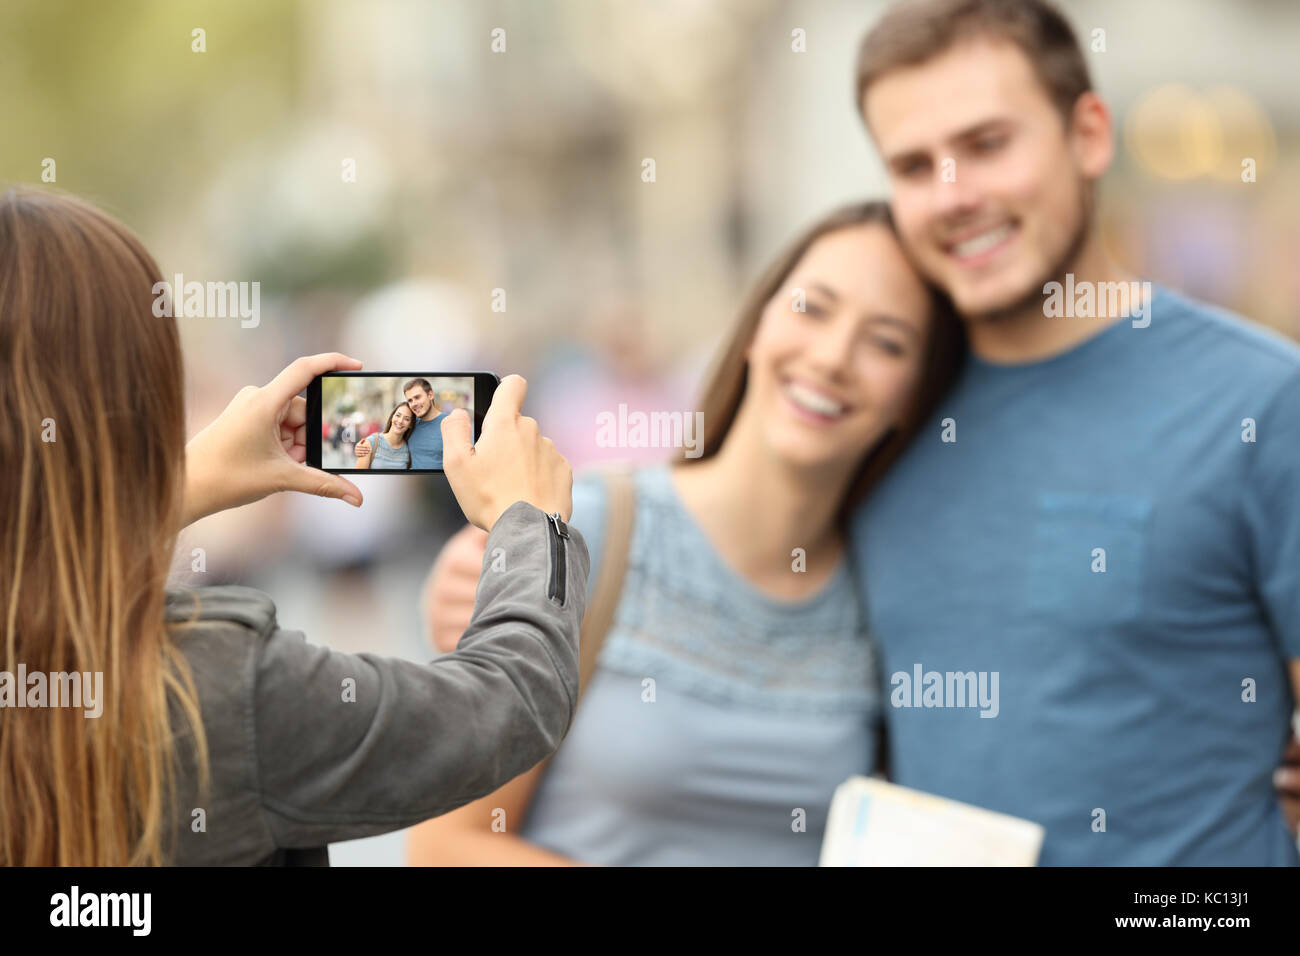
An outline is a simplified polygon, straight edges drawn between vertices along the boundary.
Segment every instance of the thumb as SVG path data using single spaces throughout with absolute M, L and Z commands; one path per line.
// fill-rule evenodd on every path
M 441 427 L 444 450 L 444 462 L 449 458 L 462 460 L 473 453 L 472 440 L 472 422 L 469 414 L 466 410 L 458 408 L 442 420 Z
M 328 498 L 342 499 L 355 507 L 360 507 L 362 500 L 362 493 L 354 484 L 341 476 L 330 474 L 322 470 L 301 464 L 295 463 L 289 469 L 283 490 L 293 491 Z

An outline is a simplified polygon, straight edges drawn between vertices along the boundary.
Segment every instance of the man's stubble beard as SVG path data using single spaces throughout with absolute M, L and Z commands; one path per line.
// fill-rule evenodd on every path
M 1027 286 L 1024 294 L 1007 304 L 982 312 L 964 312 L 953 298 L 954 307 L 966 322 L 1003 322 L 1023 316 L 1027 311 L 1042 311 L 1043 289 L 1049 282 L 1056 281 L 1064 284 L 1066 274 L 1074 272 L 1074 266 L 1087 244 L 1093 226 L 1095 210 L 1095 183 L 1085 179 L 1077 194 L 1079 198 L 1078 225 L 1064 251 L 1041 275 L 1038 281 Z

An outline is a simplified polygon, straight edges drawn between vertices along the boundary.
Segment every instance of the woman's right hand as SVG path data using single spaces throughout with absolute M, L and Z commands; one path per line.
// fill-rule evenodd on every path
M 571 513 L 572 469 L 551 440 L 541 435 L 536 420 L 520 414 L 528 383 L 519 375 L 509 375 L 500 381 L 486 414 L 478 443 L 473 442 L 472 421 L 465 409 L 457 409 L 442 420 L 443 467 L 452 491 L 470 523 L 489 532 L 503 512 L 520 500 L 567 520 Z

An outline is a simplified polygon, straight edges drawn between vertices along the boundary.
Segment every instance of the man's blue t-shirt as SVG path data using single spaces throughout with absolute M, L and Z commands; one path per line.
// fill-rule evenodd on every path
M 1124 318 L 1066 354 L 1026 365 L 997 365 L 972 357 L 956 387 L 898 465 L 854 516 L 853 538 L 871 626 L 881 648 L 893 779 L 900 784 L 1037 821 L 1046 828 L 1041 864 L 1251 865 L 1300 863 L 1293 837 L 1286 831 L 1271 778 L 1283 751 L 1294 701 L 1286 665 L 1300 654 L 1300 349 L 1280 337 L 1155 285 L 1147 328 Z M 982 678 L 992 705 L 956 706 Z M 945 420 L 951 418 L 956 441 L 943 441 Z
M 443 443 L 441 429 L 441 422 L 449 412 L 442 412 L 429 421 L 417 419 L 415 427 L 407 441 L 411 456 L 411 469 L 441 469 L 443 458 Z

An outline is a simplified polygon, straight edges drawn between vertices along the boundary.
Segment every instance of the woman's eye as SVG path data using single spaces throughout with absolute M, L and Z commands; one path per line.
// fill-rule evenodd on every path
M 905 350 L 901 343 L 894 340 L 879 337 L 875 337 L 872 341 L 880 348 L 889 354 L 895 356 L 901 356 L 905 354 Z
M 816 318 L 823 318 L 828 314 L 828 310 L 816 303 L 810 302 L 806 302 L 804 310 L 807 314 Z

